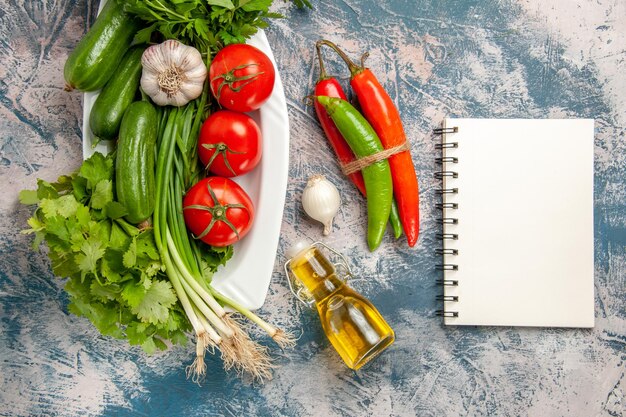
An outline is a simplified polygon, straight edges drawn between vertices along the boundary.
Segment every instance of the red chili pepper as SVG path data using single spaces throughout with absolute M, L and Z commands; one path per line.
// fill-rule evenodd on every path
M 378 135 L 385 149 L 401 145 L 407 140 L 398 110 L 389 95 L 371 71 L 363 66 L 357 65 L 331 41 L 321 40 L 316 45 L 327 45 L 337 52 L 349 67 L 351 74 L 351 85 L 356 94 L 363 113 Z M 417 242 L 419 231 L 419 192 L 416 174 L 410 152 L 407 150 L 394 155 L 389 158 L 393 181 L 394 194 L 399 208 L 400 217 L 409 246 L 414 246 Z
M 355 156 L 347 143 L 331 119 L 322 105 L 315 99 L 314 104 L 317 115 L 321 125 L 341 165 L 349 163 L 355 160 Z M 320 52 L 320 47 L 318 46 L 317 51 L 320 67 L 320 76 L 314 91 L 314 96 L 327 96 L 347 100 L 345 93 L 336 78 L 327 75 Z M 348 176 L 364 196 L 366 195 L 365 185 L 361 172 L 359 171 Z

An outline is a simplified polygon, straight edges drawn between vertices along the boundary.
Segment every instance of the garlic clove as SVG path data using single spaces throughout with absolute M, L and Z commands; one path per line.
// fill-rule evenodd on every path
M 191 48 L 180 55 L 178 63 L 179 68 L 189 75 L 196 71 L 206 73 L 207 71 L 205 65 L 197 65 L 197 60 L 203 60 L 199 52 L 193 48 Z
M 179 107 L 183 106 L 188 103 L 191 100 L 183 94 L 185 93 L 180 93 L 173 96 L 169 97 L 169 104 Z
M 156 94 L 161 90 L 158 88 L 156 77 L 153 73 L 144 72 L 142 76 L 140 81 L 141 89 L 147 94 L 151 97 Z
M 187 101 L 190 101 L 199 96 L 202 92 L 202 85 L 187 83 L 189 84 L 185 84 L 185 88 L 183 89 L 183 93 L 182 93 Z
M 145 50 L 142 56 L 142 68 L 150 74 L 154 74 L 156 79 L 156 74 L 160 72 L 164 69 L 168 67 L 169 63 L 166 62 L 161 50 L 158 45 L 153 45 Z
M 167 65 L 176 65 L 182 67 L 183 58 L 187 52 L 185 45 L 181 43 L 174 40 L 168 40 L 164 42 L 164 48 L 162 48 L 163 54 L 168 60 Z
M 338 212 L 341 202 L 340 194 L 336 187 L 322 175 L 315 175 L 310 177 L 304 190 L 302 196 L 302 202 L 305 212 L 312 218 L 320 222 L 324 225 L 324 229 L 323 233 L 326 237 L 331 232 L 334 218 Z
M 204 82 L 207 76 L 207 71 L 206 67 L 202 66 L 198 66 L 200 67 L 190 69 L 186 71 L 186 81 L 189 82 L 189 81 L 195 83 L 200 82 L 198 81 Z

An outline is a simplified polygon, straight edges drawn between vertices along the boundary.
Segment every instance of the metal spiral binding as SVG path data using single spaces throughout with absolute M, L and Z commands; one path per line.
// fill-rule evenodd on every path
M 445 189 L 447 188 L 443 188 L 441 189 L 437 189 L 436 191 L 439 195 L 450 194 L 457 194 L 458 192 L 458 188 L 453 188 Z
M 457 296 L 453 296 L 439 295 L 436 297 L 437 301 L 448 301 L 458 302 L 459 297 Z
M 438 310 L 434 313 L 438 316 L 443 317 L 454 318 L 459 316 L 459 313 L 455 311 Z
M 458 178 L 458 173 L 453 171 L 440 171 L 434 173 L 434 177 L 438 179 L 443 179 L 443 177 L 447 177 Z
M 455 126 L 456 127 L 446 128 L 437 128 L 433 129 L 434 134 L 441 135 L 447 133 L 457 133 L 459 129 Z
M 447 271 L 445 270 L 452 271 L 457 271 L 458 269 L 458 265 L 454 264 L 440 264 L 436 266 L 437 269 L 441 271 Z
M 448 164 L 459 164 L 459 158 L 445 155 L 446 150 L 458 148 L 459 142 L 445 142 L 445 134 L 453 134 L 459 131 L 458 127 L 443 128 L 433 129 L 434 134 L 441 135 L 441 142 L 434 145 L 436 150 L 442 150 L 442 156 L 435 159 L 435 163 L 442 168 L 434 173 L 434 177 L 444 181 L 443 187 L 434 191 L 443 198 L 443 202 L 436 204 L 436 208 L 442 211 L 447 210 L 458 210 L 458 204 L 445 201 L 447 195 L 459 194 L 459 190 L 455 187 L 446 187 L 445 180 L 458 178 L 458 172 L 449 168 Z M 438 234 L 437 238 L 442 241 L 456 241 L 460 237 L 455 233 L 445 233 L 445 225 L 458 225 L 458 218 L 442 215 L 438 220 L 442 224 L 444 231 Z M 455 318 L 459 316 L 459 312 L 447 310 L 444 303 L 444 308 L 435 312 L 436 315 L 446 318 Z M 443 278 L 436 281 L 437 285 L 444 287 L 458 287 L 459 281 L 455 279 L 447 279 Z M 458 256 L 458 249 L 442 247 L 435 252 L 441 256 Z M 446 303 L 459 301 L 459 295 L 446 295 L 445 293 L 437 296 L 437 301 Z M 437 270 L 442 271 L 458 271 L 458 265 L 453 263 L 443 263 L 436 266 Z
M 445 248 L 447 249 L 441 248 L 437 249 L 436 250 L 436 254 L 442 256 L 447 254 L 448 255 L 458 255 L 458 251 L 457 249 L 453 249 Z
M 439 158 L 435 158 L 435 162 L 437 165 L 441 165 L 445 163 L 458 163 L 458 158 L 454 157 L 437 157 Z
M 451 148 L 456 148 L 458 147 L 458 143 L 456 142 L 452 142 L 448 143 L 445 143 L 435 144 L 435 149 L 439 150 Z
M 439 241 L 440 240 L 458 240 L 458 234 L 446 233 L 440 233 L 436 235 Z
M 448 286 L 458 286 L 458 280 L 452 280 L 438 279 L 436 282 L 437 285 Z

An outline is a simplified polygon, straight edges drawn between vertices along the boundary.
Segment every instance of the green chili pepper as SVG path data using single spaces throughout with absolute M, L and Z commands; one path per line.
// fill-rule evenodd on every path
M 400 219 L 397 205 L 394 198 L 392 201 L 391 212 L 389 222 L 392 226 L 393 231 L 395 239 L 398 239 L 402 235 L 403 231 L 403 227 Z
M 363 176 L 367 193 L 368 230 L 367 238 L 369 249 L 373 252 L 381 243 L 389 218 L 393 196 L 393 190 L 391 173 L 388 161 L 384 160 L 374 163 L 362 169 Z M 380 140 L 370 124 L 356 109 L 345 100 L 323 96 L 316 96 L 318 101 L 325 109 L 356 156 L 360 158 L 375 154 L 384 150 Z

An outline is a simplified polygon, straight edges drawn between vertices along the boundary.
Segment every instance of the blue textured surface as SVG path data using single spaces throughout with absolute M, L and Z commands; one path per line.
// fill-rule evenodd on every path
M 2 198 L 0 209 L 0 415 L 21 416 L 153 415 L 270 416 L 498 415 L 575 416 L 621 416 L 626 414 L 626 148 L 624 134 L 626 123 L 626 4 L 621 0 L 605 1 L 410 1 L 406 0 L 314 1 L 315 11 L 297 11 L 277 0 L 276 8 L 287 16 L 267 30 L 285 86 L 291 125 L 291 170 L 281 241 L 270 293 L 261 314 L 285 328 L 303 334 L 293 352 L 272 351 L 277 356 L 274 378 L 263 386 L 249 385 L 222 371 L 218 360 L 210 360 L 207 381 L 201 388 L 185 379 L 184 368 L 193 359 L 190 348 L 178 348 L 149 357 L 123 343 L 101 337 L 87 320 L 68 315 L 61 282 L 53 277 L 45 255 L 30 250 L 30 238 L 19 233 L 31 211 L 16 202 L 19 189 L 34 187 L 37 177 L 52 179 L 77 167 L 81 160 L 81 94 L 63 92 L 62 67 L 66 57 L 93 18 L 96 2 L 0 0 L 1 56 L 0 106 Z M 447 115 L 475 117 L 582 117 L 596 119 L 595 189 L 596 299 L 596 327 L 592 330 L 501 328 L 445 328 L 435 316 L 437 231 L 434 162 L 436 154 L 431 130 Z M 341 176 L 310 109 L 301 104 L 318 75 L 312 43 L 323 36 L 337 42 L 354 57 L 369 49 L 369 64 L 399 105 L 411 143 L 421 188 L 422 233 L 416 249 L 387 237 L 379 251 L 369 254 L 364 240 L 365 208 L 359 193 Z M 303 310 L 289 293 L 281 269 L 284 249 L 298 237 L 320 238 L 321 227 L 304 217 L 298 197 L 309 174 L 324 172 L 341 190 L 345 202 L 328 243 L 350 256 L 360 277 L 353 285 L 373 300 L 396 331 L 397 342 L 382 356 L 357 374 L 346 369 L 325 339 L 314 312 Z M 346 70 L 328 55 L 330 69 L 347 77 Z

